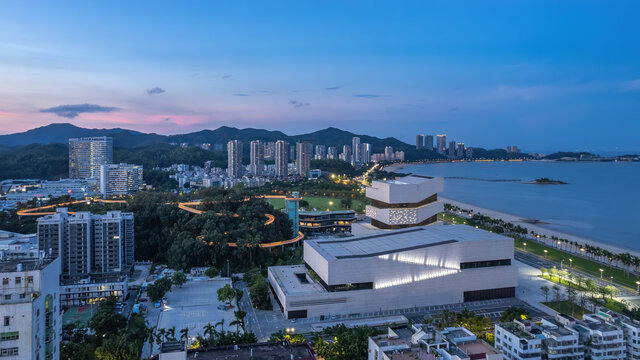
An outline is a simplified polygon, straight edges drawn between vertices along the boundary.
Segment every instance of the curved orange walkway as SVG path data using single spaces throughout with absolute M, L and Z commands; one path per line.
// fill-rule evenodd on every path
M 60 206 L 65 206 L 75 204 L 96 202 L 107 203 L 114 203 L 126 204 L 128 203 L 124 200 L 84 199 L 38 207 L 29 209 L 19 210 L 16 215 L 23 216 L 42 216 L 55 214 L 55 211 L 44 211 L 42 210 L 54 209 Z M 257 244 L 258 247 L 263 248 L 269 248 L 297 243 L 304 238 L 304 234 L 300 231 L 297 236 L 292 239 L 261 244 Z M 196 214 L 202 214 L 206 212 L 192 207 L 202 204 L 202 202 L 196 201 L 194 202 L 184 202 L 178 203 L 178 207 L 183 210 Z M 293 200 L 299 200 L 299 198 L 293 198 L 282 195 L 262 195 L 255 198 L 279 198 Z M 275 222 L 275 217 L 271 214 L 264 214 L 267 219 L 264 225 L 269 225 Z M 237 243 L 226 243 L 230 247 L 238 247 Z M 203 235 L 196 237 L 202 241 Z M 247 244 L 247 247 L 257 246 L 255 245 Z M 208 245 L 213 245 L 213 243 L 209 241 Z M 238 217 L 238 214 L 234 214 L 233 217 Z M 218 215 L 222 216 L 222 213 L 215 213 Z M 248 197 L 243 201 L 249 201 Z M 76 212 L 69 212 L 69 214 L 73 214 Z

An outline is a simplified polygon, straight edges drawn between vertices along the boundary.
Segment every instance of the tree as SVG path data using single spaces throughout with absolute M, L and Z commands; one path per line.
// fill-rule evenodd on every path
M 540 288 L 542 293 L 545 297 L 545 302 L 548 302 L 548 298 L 550 290 L 548 286 L 541 286 L 541 288 Z
M 186 275 L 181 271 L 177 271 L 173 274 L 172 279 L 172 283 L 179 286 L 181 288 L 184 283 L 186 283 L 187 279 Z
M 219 324 L 221 327 L 220 333 L 224 333 L 224 323 L 225 321 L 223 317 L 220 321 L 215 324 L 215 327 L 216 329 Z
M 554 293 L 555 302 L 558 303 L 559 303 L 561 299 L 561 295 L 562 289 L 557 285 L 553 285 L 552 289 Z
M 168 278 L 164 277 L 164 278 L 156 280 L 154 284 L 148 285 L 146 290 L 147 294 L 152 301 L 158 301 L 162 299 L 166 293 L 170 290 L 172 285 L 172 281 Z
M 243 290 L 239 289 L 235 289 L 235 292 L 236 304 L 240 304 L 240 302 L 244 294 Z
M 577 295 L 577 291 L 573 288 L 569 286 L 566 290 L 567 294 L 567 300 L 570 302 L 571 306 L 571 314 L 573 317 L 574 313 L 574 306 L 576 299 Z
M 214 267 L 210 267 L 205 271 L 205 275 L 210 278 L 213 278 L 217 276 L 218 274 L 218 270 Z
M 255 279 L 253 285 L 249 288 L 250 293 L 250 297 L 252 301 L 256 308 L 266 310 L 271 309 L 271 302 L 270 298 L 268 285 L 265 279 L 261 275 Z
M 180 340 L 188 340 L 189 336 L 189 331 L 188 327 L 186 327 L 180 330 Z
M 227 303 L 229 305 L 235 296 L 235 292 L 233 288 L 228 284 L 225 285 L 225 286 L 217 290 L 217 294 L 218 298 L 219 301 Z
M 216 331 L 216 328 L 210 323 L 206 323 L 208 324 L 203 327 L 203 333 L 205 337 L 212 337 Z
M 236 319 L 239 323 L 240 327 L 245 331 L 245 326 L 244 319 L 246 316 L 246 312 L 241 310 L 236 310 L 238 311 L 234 311 L 234 315 Z M 236 332 L 238 332 L 238 329 L 236 329 Z
M 524 320 L 529 319 L 529 314 L 524 308 L 518 307 L 510 307 L 505 310 L 500 318 L 501 323 L 502 322 L 509 322 L 515 320 L 513 319 Z

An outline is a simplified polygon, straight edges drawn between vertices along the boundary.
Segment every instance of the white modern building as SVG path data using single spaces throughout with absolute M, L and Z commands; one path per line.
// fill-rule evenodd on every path
M 628 359 L 626 352 L 627 348 L 623 329 L 592 314 L 583 316 L 583 321 L 578 322 L 573 328 L 579 332 L 581 341 L 585 346 L 585 356 L 590 359 L 595 360 L 617 360 Z
M 513 239 L 464 225 L 437 225 L 392 231 L 377 231 L 364 236 L 340 239 L 327 239 L 305 240 L 304 245 L 304 265 L 269 267 L 268 277 L 276 297 L 286 317 L 317 317 L 325 315 L 372 312 L 509 297 L 514 297 L 518 280 L 516 267 L 512 263 L 514 251 Z
M 36 258 L 5 261 L 0 261 L 1 294 L 0 299 L 0 358 L 13 360 L 26 359 L 54 360 L 60 358 L 60 344 L 62 323 L 59 306 L 59 291 L 60 259 L 44 259 Z
M 371 224 L 382 229 L 396 229 L 414 226 L 431 224 L 437 221 L 437 214 L 443 211 L 443 203 L 437 199 L 437 193 L 444 191 L 444 180 L 440 178 L 412 175 L 395 180 L 379 181 L 373 181 L 370 187 L 366 188 L 366 195 L 370 202 L 366 207 L 366 215 L 371 218 Z
M 128 195 L 144 188 L 143 173 L 143 166 L 139 165 L 127 164 L 121 163 L 119 164 L 108 164 L 100 166 L 100 190 L 103 196 L 103 197 Z
M 264 142 L 259 140 L 255 140 L 250 142 L 250 163 L 249 172 L 254 176 L 262 176 L 264 172 L 264 162 L 265 158 L 264 153 L 265 149 Z
M 584 345 L 580 342 L 579 333 L 570 327 L 566 327 L 561 323 L 552 318 L 542 318 L 540 326 L 540 332 L 543 338 L 543 349 L 546 359 L 551 359 L 574 360 L 584 359 Z
M 495 344 L 494 345 L 496 349 L 504 354 L 505 358 L 515 360 L 542 360 L 542 338 L 534 335 L 529 331 L 533 325 L 529 320 L 520 321 L 516 320 L 508 323 L 495 324 L 494 337 Z

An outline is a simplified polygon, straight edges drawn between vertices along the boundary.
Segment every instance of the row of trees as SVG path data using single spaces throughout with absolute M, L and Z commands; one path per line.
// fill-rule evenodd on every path
M 597 286 L 593 280 L 580 275 L 571 273 L 566 269 L 559 270 L 554 267 L 550 269 L 540 268 L 543 277 L 548 277 L 550 280 L 559 282 L 552 287 L 544 286 L 541 287 L 541 292 L 545 297 L 545 301 L 549 303 L 549 296 L 552 295 L 554 302 L 559 303 L 566 300 L 570 303 L 572 316 L 574 313 L 574 305 L 579 305 L 581 309 L 581 315 L 584 315 L 587 304 L 591 304 L 594 310 L 598 306 L 603 306 L 607 304 L 607 300 L 612 301 L 614 296 L 619 294 L 620 290 L 614 286 Z M 562 284 L 566 286 L 558 285 Z
M 627 252 L 620 253 L 616 253 L 606 249 L 588 244 L 580 244 L 579 242 L 555 236 L 548 237 L 544 234 L 538 234 L 534 231 L 527 230 L 527 228 L 497 219 L 479 214 L 473 214 L 467 222 L 470 226 L 475 226 L 498 233 L 504 233 L 523 236 L 530 235 L 536 239 L 541 239 L 546 244 L 557 248 L 561 250 L 583 255 L 596 261 L 607 264 L 610 266 L 622 269 L 628 278 L 631 268 L 636 274 L 640 274 L 640 257 L 631 254 Z M 445 211 L 457 211 L 472 214 L 472 212 L 449 204 L 445 204 Z

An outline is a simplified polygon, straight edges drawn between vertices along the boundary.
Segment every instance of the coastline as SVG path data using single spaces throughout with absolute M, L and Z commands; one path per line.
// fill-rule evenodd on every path
M 472 210 L 476 213 L 519 225 L 541 235 L 546 235 L 548 239 L 552 236 L 563 238 L 583 244 L 587 244 L 605 249 L 615 253 L 630 253 L 631 255 L 640 256 L 640 251 L 638 251 L 613 245 L 595 240 L 569 234 L 549 229 L 539 225 L 530 223 L 534 220 L 514 215 L 476 206 L 471 204 L 439 196 L 439 200 L 466 210 Z M 543 242 L 548 243 L 542 239 Z

